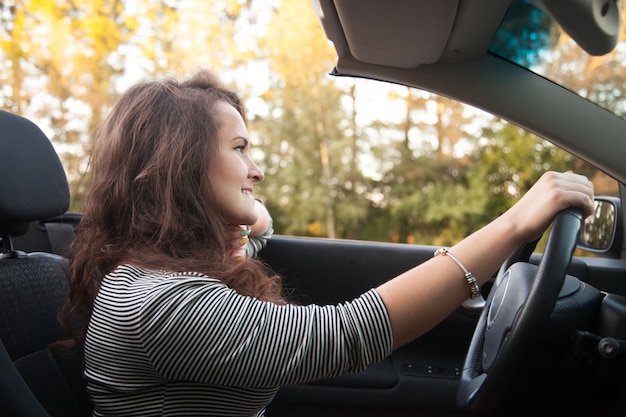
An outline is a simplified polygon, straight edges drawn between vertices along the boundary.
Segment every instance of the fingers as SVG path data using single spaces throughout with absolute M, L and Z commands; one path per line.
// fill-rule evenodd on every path
M 247 229 L 243 229 L 239 230 L 236 234 L 236 238 L 232 241 L 234 242 L 234 247 L 239 247 L 244 246 L 248 244 L 249 240 L 250 228 L 245 228 Z
M 512 208 L 508 210 L 506 216 L 516 228 L 522 243 L 533 240 L 538 236 L 548 227 L 557 213 L 571 206 L 580 207 L 585 217 L 593 212 L 594 202 L 593 184 L 585 176 L 569 172 L 562 173 L 550 171 L 543 174 L 535 184 Z
M 562 201 L 560 209 L 564 209 L 571 206 L 579 207 L 582 209 L 584 216 L 588 216 L 593 212 L 594 206 L 594 190 L 593 183 L 586 177 L 569 171 L 564 173 L 550 173 L 547 175 L 555 175 L 554 181 L 557 193 L 557 199 Z
M 585 177 L 581 175 L 577 175 L 581 182 L 579 183 L 572 184 L 571 192 L 575 195 L 571 196 L 573 200 L 571 205 L 577 206 L 581 208 L 585 217 L 592 214 L 594 210 L 594 199 L 595 197 L 594 192 L 593 183 Z
M 231 234 L 232 238 L 229 247 L 231 248 L 229 252 L 229 257 L 233 258 L 237 258 L 243 261 L 246 256 L 247 246 L 249 242 L 250 227 L 246 226 L 245 227 L 237 226 L 233 228 Z

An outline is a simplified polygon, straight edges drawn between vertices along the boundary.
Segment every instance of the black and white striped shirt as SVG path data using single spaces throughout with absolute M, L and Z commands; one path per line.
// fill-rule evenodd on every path
M 378 293 L 372 289 L 351 302 L 335 306 L 281 306 L 240 295 L 219 281 L 197 273 L 172 273 L 140 269 L 124 264 L 105 277 L 95 302 L 85 344 L 86 376 L 97 416 L 261 416 L 280 386 L 300 383 L 362 370 L 368 365 L 381 360 L 391 352 L 392 336 L 388 314 Z

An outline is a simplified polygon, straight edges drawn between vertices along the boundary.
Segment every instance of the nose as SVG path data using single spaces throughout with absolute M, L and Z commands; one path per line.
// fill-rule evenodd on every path
M 252 178 L 254 182 L 262 182 L 264 179 L 264 173 L 262 169 L 258 167 L 258 165 L 251 160 L 250 161 L 249 169 L 248 173 L 248 177 Z

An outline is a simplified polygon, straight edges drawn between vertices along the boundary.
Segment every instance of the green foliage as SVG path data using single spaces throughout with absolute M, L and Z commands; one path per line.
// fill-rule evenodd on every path
M 403 88 L 388 89 L 376 115 L 361 112 L 364 91 L 373 81 L 337 79 L 326 76 L 335 63 L 335 51 L 324 35 L 308 1 L 283 1 L 278 8 L 258 2 L 233 0 L 119 2 L 114 0 L 58 1 L 30 0 L 0 2 L 0 107 L 35 119 L 49 133 L 61 156 L 72 185 L 72 210 L 79 210 L 88 176 L 86 156 L 90 147 L 90 132 L 102 119 L 118 93 L 129 84 L 141 79 L 173 75 L 181 77 L 200 67 L 210 67 L 242 94 L 247 103 L 254 156 L 267 177 L 256 189 L 273 215 L 276 233 L 283 234 L 446 245 L 453 244 L 506 210 L 547 170 L 573 170 L 588 175 L 603 194 L 617 193 L 615 182 L 565 152 L 523 130 L 483 115 L 476 116 L 464 105 L 429 93 Z M 544 65 L 583 94 L 598 99 L 619 114 L 626 114 L 622 98 L 624 66 L 605 57 L 585 57 L 574 50 L 567 50 L 570 68 L 559 66 L 559 56 L 549 56 Z M 519 53 L 523 62 L 536 62 L 525 45 L 500 44 L 493 47 L 509 53 Z M 539 18 L 536 29 L 545 45 L 563 41 Z M 593 85 L 583 84 L 581 74 L 594 70 L 601 82 Z M 513 19 L 507 29 L 520 30 Z M 479 129 L 474 119 L 488 124 Z

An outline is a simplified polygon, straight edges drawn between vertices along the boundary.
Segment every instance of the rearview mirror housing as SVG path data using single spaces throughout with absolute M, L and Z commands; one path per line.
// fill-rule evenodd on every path
M 590 55 L 599 56 L 609 53 L 617 46 L 621 25 L 621 0 L 608 1 L 604 0 L 573 0 L 569 1 L 557 0 L 542 0 L 545 6 L 561 26 L 576 43 Z

